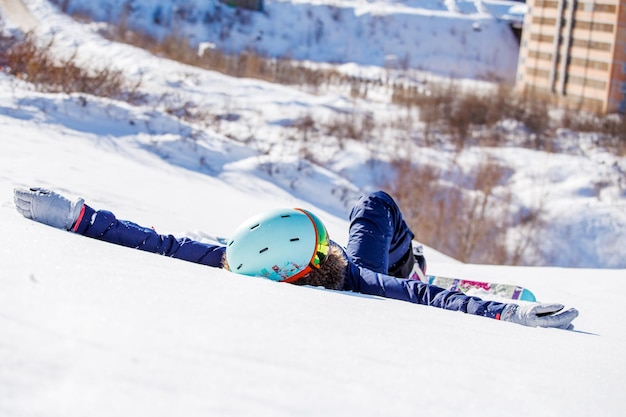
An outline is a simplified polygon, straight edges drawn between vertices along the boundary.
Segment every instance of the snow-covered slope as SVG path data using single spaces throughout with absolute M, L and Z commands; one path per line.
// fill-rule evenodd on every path
M 35 185 L 51 187 L 70 197 L 83 196 L 92 206 L 114 210 L 119 216 L 177 235 L 226 234 L 251 213 L 270 206 L 307 206 L 321 213 L 335 239 L 345 239 L 346 220 L 315 207 L 314 201 L 298 199 L 252 172 L 229 166 L 231 155 L 246 155 L 246 150 L 226 141 L 200 139 L 194 146 L 211 148 L 214 159 L 222 161 L 223 171 L 218 176 L 156 155 L 152 142 L 170 143 L 181 161 L 196 153 L 172 135 L 166 122 L 150 136 L 118 121 L 119 104 L 90 98 L 87 112 L 78 112 L 68 97 L 30 93 L 2 75 L 0 85 L 13 85 L 12 95 L 4 90 L 0 115 L 0 228 L 3 238 L 0 249 L 0 415 L 9 417 L 156 416 L 277 416 L 386 415 L 489 416 L 618 415 L 626 406 L 622 390 L 626 336 L 621 318 L 623 271 L 496 267 L 457 264 L 428 250 L 431 272 L 518 283 L 533 288 L 540 300 L 561 302 L 580 309 L 575 331 L 534 329 L 397 301 L 268 282 L 96 241 L 26 220 L 13 209 L 12 187 Z
M 266 0 L 263 13 L 233 9 L 218 1 L 192 0 L 165 1 L 153 0 L 142 0 L 129 3 L 125 0 L 73 0 L 67 3 L 68 12 L 87 12 L 99 20 L 116 21 L 123 17 L 130 26 L 161 37 L 175 32 L 188 38 L 194 43 L 208 42 L 223 50 L 236 53 L 251 49 L 265 56 L 284 57 L 315 62 L 352 63 L 392 68 L 413 68 L 448 76 L 490 79 L 497 78 L 511 83 L 515 78 L 519 47 L 506 16 L 510 8 L 520 3 L 505 0 L 471 1 L 432 1 L 299 0 L 295 1 Z
M 226 234 L 251 213 L 270 206 L 299 205 L 318 209 L 336 240 L 345 239 L 346 219 L 334 216 L 245 170 L 229 169 L 228 156 L 221 156 L 225 173 L 216 176 L 160 158 L 148 143 L 170 139 L 167 128 L 150 136 L 122 124 L 112 115 L 79 113 L 65 97 L 25 93 L 17 83 L 12 98 L 5 92 L 0 123 L 2 138 L 0 189 L 0 228 L 2 232 L 0 280 L 0 392 L 0 413 L 4 416 L 243 415 L 469 415 L 616 415 L 626 404 L 621 392 L 626 336 L 619 318 L 624 271 L 471 266 L 452 263 L 429 250 L 431 272 L 519 283 L 532 288 L 541 300 L 562 302 L 581 309 L 575 332 L 535 329 L 373 297 L 277 284 L 99 242 L 28 221 L 14 211 L 12 187 L 35 185 L 51 187 L 71 197 L 82 195 L 94 207 L 111 209 L 120 216 L 178 235 Z M 228 145 L 235 156 L 247 151 L 229 143 L 202 139 L 195 145 L 213 147 L 215 154 Z M 179 159 L 194 154 L 180 143 Z M 95 100 L 87 108 L 106 108 L 106 101 Z M 120 109 L 109 102 L 112 114 Z M 2 76 L 2 86 L 13 82 Z
M 556 416 L 619 415 L 626 407 L 622 381 L 626 368 L 626 334 L 621 319 L 623 270 L 510 267 L 461 264 L 426 248 L 431 273 L 516 283 L 532 288 L 540 300 L 560 302 L 580 309 L 575 331 L 536 329 L 381 298 L 273 283 L 96 241 L 29 221 L 18 214 L 11 199 L 14 186 L 48 186 L 70 197 L 82 196 L 94 207 L 112 210 L 119 216 L 179 236 L 227 235 L 244 219 L 262 209 L 279 206 L 304 206 L 319 212 L 334 239 L 345 244 L 347 210 L 360 188 L 334 172 L 297 159 L 272 159 L 260 148 L 251 148 L 220 133 L 215 127 L 202 129 L 171 117 L 161 106 L 135 106 L 90 96 L 36 93 L 23 82 L 0 73 L 0 373 L 0 416 L 14 417 L 209 416 L 418 416 Z M 143 71 L 146 91 L 157 96 L 177 89 L 182 97 L 222 106 L 227 94 L 261 138 L 271 137 L 273 121 L 298 116 L 297 106 L 317 111 L 351 105 L 341 95 L 313 96 L 282 87 L 246 80 L 234 80 L 149 57 L 141 51 L 104 41 L 85 28 L 51 12 L 42 2 L 30 2 L 43 19 L 42 29 L 57 28 L 60 48 L 78 42 L 81 58 Z M 353 178 L 367 178 L 367 165 L 358 166 L 359 147 L 354 146 Z M 265 169 L 267 161 L 281 165 L 270 176 Z M 516 153 L 520 163 L 530 154 Z
M 370 113 L 381 123 L 395 123 L 402 111 L 389 104 L 388 92 L 372 93 L 367 100 L 355 99 L 342 89 L 313 94 L 273 84 L 247 79 L 236 79 L 159 59 L 133 47 L 108 41 L 98 35 L 99 24 L 81 24 L 61 13 L 44 0 L 25 0 L 37 20 L 40 35 L 55 38 L 54 51 L 61 56 L 75 55 L 78 62 L 97 68 L 108 67 L 121 70 L 130 81 L 141 80 L 141 92 L 148 96 L 148 104 L 140 108 L 86 98 L 16 96 L 7 84 L 5 92 L 15 103 L 20 118 L 24 108 L 43 108 L 46 118 L 62 119 L 76 129 L 88 132 L 96 137 L 137 135 L 140 145 L 175 164 L 231 181 L 238 181 L 232 170 L 270 179 L 285 193 L 304 200 L 312 200 L 332 215 L 342 217 L 360 190 L 371 190 L 390 178 L 390 161 L 407 154 L 415 164 L 434 164 L 445 169 L 448 179 L 461 184 L 486 157 L 492 158 L 510 171 L 499 191 L 510 192 L 513 198 L 512 210 L 532 210 L 540 206 L 546 226 L 534 235 L 535 242 L 524 255 L 524 264 L 623 268 L 626 264 L 622 242 L 626 235 L 626 201 L 624 189 L 625 160 L 595 146 L 596 135 L 560 130 L 558 140 L 564 150 L 562 154 L 548 153 L 528 149 L 468 147 L 459 155 L 452 147 L 426 148 L 401 133 L 385 142 L 384 131 L 380 141 L 363 142 L 348 140 L 338 143 L 335 138 L 322 138 L 317 142 L 303 143 L 292 138 L 302 134 L 293 128 L 308 117 L 322 122 Z M 194 122 L 183 122 L 167 114 L 187 110 L 187 106 L 201 116 Z M 312 153 L 325 168 L 302 159 L 302 155 Z M 501 127 L 515 132 L 519 127 L 515 122 L 506 120 Z M 354 71 L 375 72 L 374 67 L 352 67 Z M 509 238 L 514 244 L 518 230 L 511 230 Z M 110 116 L 114 124 L 102 123 L 103 115 Z M 196 137 L 206 141 L 197 147 Z M 146 0 L 135 4 L 155 5 Z M 5 104 L 11 115 L 13 105 Z M 179 154 L 180 149 L 196 151 Z M 450 13 L 447 6 L 441 13 Z

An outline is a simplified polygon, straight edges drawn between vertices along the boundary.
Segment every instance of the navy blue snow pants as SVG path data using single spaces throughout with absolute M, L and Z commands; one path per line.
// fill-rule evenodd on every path
M 346 250 L 347 254 L 355 264 L 373 271 L 402 278 L 406 278 L 412 270 L 415 262 L 411 243 L 414 235 L 405 222 L 398 206 L 391 196 L 382 191 L 377 191 L 366 196 L 362 196 L 352 209 L 350 216 L 349 240 Z

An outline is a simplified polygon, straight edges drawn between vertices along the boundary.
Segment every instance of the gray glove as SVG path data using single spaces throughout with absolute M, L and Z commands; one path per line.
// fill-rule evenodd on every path
M 514 304 L 508 304 L 503 311 L 501 315 L 501 320 L 532 327 L 552 327 L 564 329 L 570 328 L 572 321 L 580 314 L 577 310 L 572 308 L 563 312 L 559 312 L 565 307 L 560 304 L 551 304 L 541 303 L 521 306 Z
M 18 212 L 27 218 L 58 228 L 69 230 L 77 220 L 82 208 L 84 204 L 84 200 L 80 198 L 73 202 L 62 196 L 52 191 L 40 188 L 31 188 L 29 189 L 17 188 L 14 191 L 14 200 Z

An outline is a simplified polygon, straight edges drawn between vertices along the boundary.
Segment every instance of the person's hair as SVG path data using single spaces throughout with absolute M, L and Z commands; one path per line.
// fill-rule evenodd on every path
M 298 285 L 321 286 L 328 289 L 335 290 L 339 290 L 343 288 L 347 264 L 347 261 L 344 256 L 342 249 L 335 244 L 331 243 L 328 256 L 322 264 L 319 269 L 313 269 L 309 274 L 291 283 Z M 230 270 L 225 254 L 222 259 L 222 268 Z
M 344 256 L 343 250 L 335 244 L 331 243 L 329 253 L 327 258 L 322 264 L 319 269 L 314 269 L 307 275 L 293 282 L 296 285 L 300 285 L 321 286 L 328 289 L 335 290 L 339 290 L 343 288 L 346 273 L 347 261 Z

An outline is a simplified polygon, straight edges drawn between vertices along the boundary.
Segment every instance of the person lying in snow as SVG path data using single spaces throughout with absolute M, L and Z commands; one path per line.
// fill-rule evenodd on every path
M 329 239 L 325 226 L 317 216 L 305 209 L 278 209 L 262 213 L 247 220 L 235 231 L 226 246 L 203 243 L 189 239 L 159 234 L 151 228 L 142 227 L 130 221 L 118 220 L 113 213 L 105 210 L 96 210 L 85 204 L 82 198 L 72 201 L 52 191 L 40 188 L 21 189 L 15 188 L 14 197 L 17 210 L 25 217 L 45 224 L 108 242 L 219 268 L 224 268 L 239 274 L 264 277 L 276 281 L 303 285 L 320 286 L 333 290 L 351 291 L 401 300 L 507 321 L 533 327 L 572 328 L 571 323 L 578 315 L 576 308 L 561 312 L 564 306 L 559 304 L 535 304 L 521 305 L 484 300 L 424 283 L 417 278 L 425 273 L 426 262 L 421 253 L 414 253 L 412 242 L 414 235 L 403 219 L 401 211 L 391 196 L 381 190 L 361 197 L 352 210 L 350 216 L 349 241 L 345 249 Z

